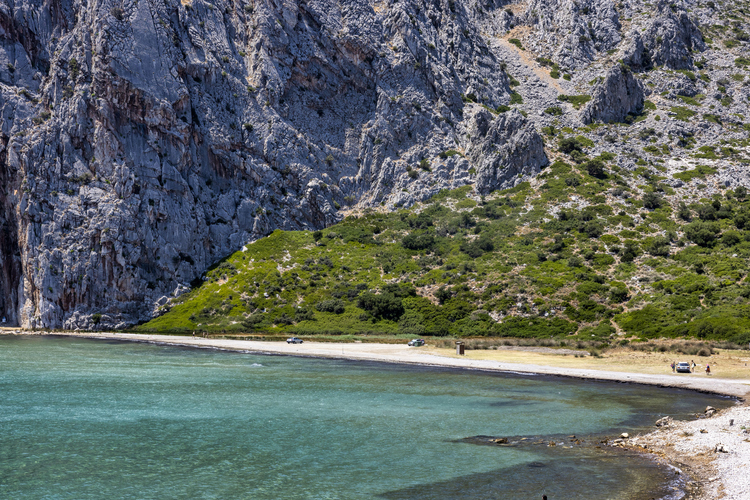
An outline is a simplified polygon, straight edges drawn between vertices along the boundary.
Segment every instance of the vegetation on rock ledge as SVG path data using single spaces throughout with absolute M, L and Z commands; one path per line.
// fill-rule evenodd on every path
M 558 160 L 533 181 L 480 198 L 469 186 L 450 192 L 444 191 L 424 203 L 389 214 L 366 210 L 322 231 L 277 231 L 214 265 L 195 288 L 165 306 L 160 316 L 136 329 L 142 331 L 173 332 L 193 331 L 291 333 L 299 335 L 387 334 L 470 337 L 496 336 L 570 338 L 574 340 L 600 340 L 618 338 L 690 337 L 738 342 L 750 342 L 750 283 L 746 282 L 750 249 L 750 203 L 743 188 L 686 203 L 683 195 L 646 171 L 627 172 L 609 164 L 614 155 L 603 154 L 593 159 L 579 158 L 579 165 Z M 714 170 L 698 168 L 673 177 L 702 180 Z M 570 150 L 571 157 L 582 150 L 577 147 Z

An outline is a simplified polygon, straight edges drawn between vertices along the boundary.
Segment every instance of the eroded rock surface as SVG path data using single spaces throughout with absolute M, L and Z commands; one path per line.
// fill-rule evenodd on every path
M 457 146 L 455 126 L 463 121 L 464 94 L 494 108 L 510 101 L 507 77 L 475 25 L 477 16 L 468 5 L 454 2 L 257 2 L 161 0 L 109 2 L 19 0 L 0 6 L 0 151 L 2 192 L 2 309 L 9 322 L 27 327 L 87 328 L 96 325 L 121 326 L 150 317 L 154 304 L 195 280 L 214 261 L 275 229 L 321 228 L 340 219 L 338 207 L 409 204 L 445 189 L 477 182 L 483 190 L 506 182 L 506 176 L 533 169 L 520 166 L 509 175 L 503 170 L 511 161 L 474 176 L 462 156 L 436 161 L 416 178 L 409 177 L 405 168 Z M 544 157 L 541 141 L 514 145 Z
M 84 0 L 13 0 L 0 3 L 0 311 L 9 323 L 26 327 L 83 328 L 124 326 L 150 318 L 157 306 L 197 281 L 209 265 L 276 229 L 318 229 L 340 220 L 347 209 L 408 206 L 440 191 L 471 184 L 479 194 L 518 184 L 543 169 L 562 129 L 586 135 L 595 143 L 588 154 L 616 151 L 619 167 L 632 169 L 644 153 L 645 144 L 657 143 L 648 154 L 704 145 L 703 137 L 740 141 L 747 135 L 739 117 L 747 116 L 748 86 L 737 76 L 747 42 L 729 51 L 708 46 L 701 33 L 704 26 L 716 26 L 721 9 L 691 1 L 652 3 L 604 0 L 533 0 L 527 3 L 469 2 L 461 0 L 351 1 L 152 0 L 90 3 Z M 629 131 L 581 126 L 594 121 L 617 122 L 640 112 L 646 96 L 658 109 Z M 688 122 L 675 105 L 689 105 L 708 120 Z M 592 98 L 581 110 L 561 95 Z M 727 184 L 743 184 L 746 177 L 723 172 Z M 735 161 L 725 160 L 727 170 L 745 172 Z M 731 29 L 740 34 L 748 29 L 738 21 Z M 698 63 L 711 75 L 696 77 Z M 702 111 L 686 97 L 701 99 Z
M 623 121 L 628 114 L 636 114 L 643 109 L 644 97 L 642 85 L 627 66 L 618 64 L 612 67 L 604 78 L 602 82 L 593 89 L 592 98 L 583 109 L 581 115 L 582 121 L 587 124 L 597 121 L 607 123 Z

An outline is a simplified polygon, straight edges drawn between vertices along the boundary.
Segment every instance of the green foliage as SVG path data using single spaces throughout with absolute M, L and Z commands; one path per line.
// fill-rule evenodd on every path
M 701 104 L 697 98 L 700 94 L 698 96 L 694 97 L 693 97 L 681 95 L 676 96 L 683 101 L 686 104 L 693 106 L 700 106 Z
M 580 109 L 581 106 L 591 100 L 591 95 L 565 95 L 563 94 L 558 96 L 558 100 L 570 103 L 576 109 Z
M 643 204 L 644 208 L 651 209 L 651 210 L 659 208 L 663 205 L 663 201 L 661 197 L 656 193 L 651 192 L 647 193 L 643 196 Z
M 675 116 L 676 119 L 683 121 L 688 121 L 697 114 L 696 112 L 684 107 L 680 106 L 674 106 L 669 109 Z
M 685 234 L 688 239 L 700 246 L 706 247 L 712 245 L 715 241 L 720 231 L 720 227 L 715 222 L 706 222 L 701 220 L 697 220 L 692 222 L 685 227 Z
M 720 116 L 715 114 L 703 114 L 703 117 L 706 121 L 715 123 L 721 126 L 722 122 L 722 121 Z
M 401 243 L 404 248 L 411 250 L 423 250 L 432 248 L 435 243 L 435 239 L 433 235 L 429 233 L 423 233 L 419 234 L 415 233 L 411 233 L 404 237 Z
M 515 92 L 511 92 L 510 97 L 510 104 L 513 105 L 519 104 L 523 104 L 523 100 L 522 96 L 518 93 L 514 91 Z
M 569 138 L 564 138 L 559 141 L 559 146 L 558 151 L 563 152 L 561 153 L 571 154 L 576 151 L 581 152 L 584 146 L 577 138 L 567 137 Z
M 524 50 L 524 48 L 520 40 L 516 38 L 512 38 L 508 40 L 508 42 L 514 45 L 518 48 L 522 50 Z
M 439 157 L 444 159 L 447 158 L 452 157 L 456 155 L 463 156 L 461 153 L 455 150 L 451 149 L 444 152 L 439 153 Z
M 736 188 L 711 199 L 685 204 L 680 197 L 660 195 L 661 179 L 645 168 L 633 174 L 615 169 L 606 175 L 606 164 L 616 159 L 607 153 L 572 164 L 558 160 L 542 171 L 536 191 L 528 183 L 479 196 L 470 185 L 451 191 L 441 191 L 428 201 L 389 214 L 366 210 L 321 231 L 276 231 L 212 266 L 190 291 L 169 302 L 153 320 L 135 329 L 139 331 L 188 333 L 194 330 L 242 334 L 353 335 L 566 337 L 608 340 L 613 333 L 612 318 L 625 333 L 641 337 L 682 336 L 712 339 L 737 338 L 750 329 L 750 286 L 744 285 L 750 246 L 746 232 L 750 223 L 750 205 L 746 190 Z M 559 147 L 571 156 L 587 148 L 584 136 L 563 138 Z M 706 166 L 678 174 L 691 179 L 713 173 Z M 634 196 L 637 186 L 646 193 L 641 200 Z M 586 204 L 566 204 L 575 197 Z
M 315 309 L 322 312 L 328 312 L 336 314 L 342 314 L 345 309 L 345 304 L 342 300 L 338 299 L 329 299 L 318 302 L 315 306 Z
M 688 170 L 684 172 L 673 174 L 674 178 L 681 180 L 685 182 L 689 182 L 694 179 L 698 178 L 702 179 L 711 174 L 714 174 L 718 171 L 714 168 L 703 165 L 699 165 L 694 169 Z
M 593 159 L 595 160 L 590 160 L 583 164 L 583 166 L 590 175 L 597 178 L 602 178 L 606 177 L 605 170 L 604 171 L 605 166 L 604 162 L 598 159 Z
M 397 320 L 404 314 L 404 309 L 401 298 L 395 296 L 389 293 L 375 294 L 368 292 L 364 292 L 359 297 L 357 301 L 357 306 L 366 311 L 376 318 L 393 320 Z
M 68 62 L 68 68 L 71 78 L 74 82 L 77 78 L 80 70 L 78 62 L 76 58 L 75 57 L 71 57 Z

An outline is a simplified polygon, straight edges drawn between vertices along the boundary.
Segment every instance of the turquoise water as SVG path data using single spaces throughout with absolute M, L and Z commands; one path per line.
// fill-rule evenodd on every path
M 246 354 L 151 345 L 43 337 L 0 337 L 0 498 L 29 499 L 164 499 L 168 498 L 327 499 L 531 499 L 546 493 L 550 499 L 652 498 L 666 495 L 663 485 L 673 474 L 640 457 L 590 446 L 567 448 L 547 445 L 487 446 L 458 440 L 481 435 L 531 437 L 527 442 L 550 441 L 567 443 L 571 434 L 593 442 L 593 437 L 650 427 L 660 415 L 686 416 L 707 406 L 728 406 L 730 401 L 686 391 L 543 377 L 525 377 L 450 370 Z

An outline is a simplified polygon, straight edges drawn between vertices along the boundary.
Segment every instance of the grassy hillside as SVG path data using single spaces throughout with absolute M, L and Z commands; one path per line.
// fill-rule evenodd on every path
M 162 315 L 136 329 L 140 331 L 175 332 L 254 332 L 307 334 L 390 334 L 469 337 L 488 336 L 537 337 L 569 337 L 581 340 L 632 338 L 683 337 L 750 342 L 750 283 L 746 282 L 750 249 L 750 200 L 744 190 L 713 189 L 713 198 L 693 199 L 691 192 L 706 192 L 715 170 L 706 164 L 670 174 L 663 166 L 631 172 L 617 168 L 614 155 L 586 156 L 587 144 L 561 141 L 559 150 L 565 153 L 532 182 L 481 198 L 468 187 L 439 194 L 425 203 L 391 213 L 364 211 L 320 232 L 275 232 L 223 260 L 206 273 L 201 284 L 163 307 Z M 667 185 L 677 178 L 686 184 L 678 188 Z

